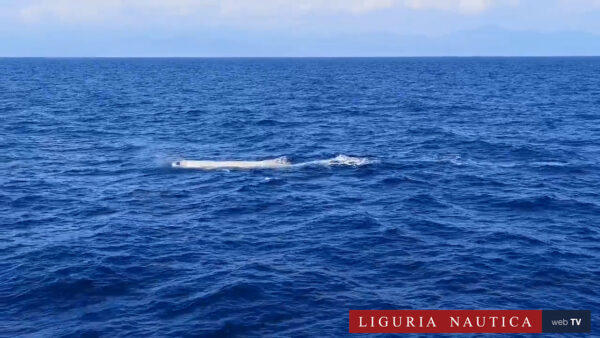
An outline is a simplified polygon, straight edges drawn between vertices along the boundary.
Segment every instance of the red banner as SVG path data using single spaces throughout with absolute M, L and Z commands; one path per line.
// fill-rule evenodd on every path
M 542 310 L 349 310 L 349 333 L 355 333 L 542 333 Z

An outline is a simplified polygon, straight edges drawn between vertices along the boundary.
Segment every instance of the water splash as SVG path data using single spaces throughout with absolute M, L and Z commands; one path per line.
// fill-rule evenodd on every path
M 317 160 L 305 162 L 300 163 L 291 165 L 294 167 L 315 166 L 324 166 L 328 167 L 333 166 L 351 166 L 356 167 L 371 164 L 377 162 L 375 160 L 364 157 L 354 157 L 341 154 L 333 158 L 322 160 Z

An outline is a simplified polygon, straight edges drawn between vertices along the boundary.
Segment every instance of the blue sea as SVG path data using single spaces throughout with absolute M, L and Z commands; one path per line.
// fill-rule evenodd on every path
M 600 72 L 600 58 L 423 58 L 43 59 L 0 59 L 0 336 L 63 337 L 340 337 L 348 334 L 348 309 L 592 309 L 592 334 L 600 334 Z M 281 168 L 200 170 L 173 168 L 171 162 L 184 160 L 255 161 L 284 157 L 293 165 Z

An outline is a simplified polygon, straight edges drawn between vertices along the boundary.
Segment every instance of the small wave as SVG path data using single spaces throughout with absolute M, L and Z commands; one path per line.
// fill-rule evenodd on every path
M 267 169 L 290 168 L 295 168 L 311 166 L 323 166 L 327 167 L 336 166 L 348 166 L 357 167 L 375 163 L 376 161 L 368 158 L 360 157 L 355 157 L 344 155 L 339 155 L 334 158 L 310 161 L 293 164 L 284 156 L 273 159 L 258 161 L 201 161 L 187 160 L 175 161 L 171 163 L 172 168 L 195 169 L 211 170 L 218 169 Z
M 364 157 L 354 157 L 341 154 L 333 158 L 322 160 L 309 161 L 291 165 L 291 166 L 295 167 L 312 166 L 328 166 L 326 167 L 335 166 L 351 166 L 356 167 L 376 163 L 375 160 Z
M 569 165 L 570 164 L 566 162 L 548 161 L 545 161 L 541 162 L 534 162 L 530 164 L 537 167 L 564 167 Z

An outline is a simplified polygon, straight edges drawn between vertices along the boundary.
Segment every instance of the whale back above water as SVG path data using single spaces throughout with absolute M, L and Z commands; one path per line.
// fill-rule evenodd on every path
M 173 162 L 171 167 L 178 168 L 201 169 L 209 170 L 214 169 L 245 169 L 278 168 L 288 167 L 292 164 L 284 157 L 259 161 L 220 161 L 200 160 L 202 161 L 194 160 L 185 160 Z
M 373 161 L 366 158 L 346 156 L 347 155 L 339 155 L 333 158 L 322 160 L 317 160 L 293 164 L 284 156 L 279 158 L 256 161 L 223 161 L 201 160 L 183 160 L 172 162 L 171 165 L 174 168 L 211 170 L 220 169 L 273 169 L 294 167 L 317 166 L 334 166 L 338 165 L 357 166 L 373 163 Z

